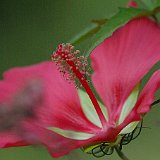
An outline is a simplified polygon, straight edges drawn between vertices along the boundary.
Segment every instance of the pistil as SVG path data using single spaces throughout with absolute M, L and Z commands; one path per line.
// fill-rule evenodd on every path
M 86 59 L 82 56 L 77 56 L 80 52 L 77 50 L 74 51 L 74 47 L 72 45 L 68 44 L 60 44 L 57 49 L 56 52 L 54 52 L 52 56 L 52 60 L 55 62 L 58 67 L 58 68 L 65 78 L 71 82 L 73 82 L 76 84 L 77 81 L 76 80 L 78 79 L 81 85 L 82 86 L 83 86 L 89 97 L 98 115 L 103 127 L 105 126 L 106 122 L 106 120 L 98 103 L 96 98 L 89 85 L 86 79 L 86 76 L 90 75 L 86 67 L 88 64 Z

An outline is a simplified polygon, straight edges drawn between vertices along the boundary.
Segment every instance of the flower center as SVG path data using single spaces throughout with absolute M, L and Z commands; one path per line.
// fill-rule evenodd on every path
M 118 135 L 116 140 L 114 141 L 116 142 L 104 142 L 90 145 L 82 147 L 82 150 L 87 153 L 90 154 L 91 154 L 95 157 L 100 158 L 98 157 L 102 157 L 106 155 L 111 155 L 114 151 L 115 149 L 118 154 L 121 152 L 122 153 L 121 151 L 123 147 L 123 146 L 128 144 L 133 140 L 137 138 L 140 134 L 142 130 L 142 128 L 146 128 L 147 127 L 143 127 L 143 119 L 139 124 L 132 132 L 124 134 L 120 134 Z
M 58 67 L 58 71 L 59 69 L 60 71 L 67 81 L 68 79 L 70 83 L 71 82 L 74 82 L 76 85 L 76 87 L 79 87 L 76 82 L 79 81 L 81 87 L 82 86 L 83 86 L 89 97 L 98 115 L 103 127 L 105 126 L 106 122 L 106 120 L 98 103 L 96 98 L 94 94 L 89 86 L 87 79 L 86 81 L 86 76 L 91 75 L 87 72 L 90 70 L 86 68 L 88 64 L 86 58 L 85 60 L 84 56 L 79 56 L 79 50 L 74 50 L 74 47 L 70 44 L 60 44 L 57 49 L 53 54 L 52 56 L 52 60 L 55 62 Z

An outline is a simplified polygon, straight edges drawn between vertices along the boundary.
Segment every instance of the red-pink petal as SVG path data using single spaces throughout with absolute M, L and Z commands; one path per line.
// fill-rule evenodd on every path
M 34 142 L 36 145 L 36 140 L 38 144 L 39 142 L 47 147 L 49 151 L 52 156 L 57 158 L 58 157 L 65 155 L 69 153 L 74 149 L 79 147 L 85 142 L 86 144 L 86 141 L 79 141 L 67 138 L 64 137 L 49 130 L 43 127 L 40 127 L 40 126 L 33 123 L 25 123 L 25 127 L 26 131 L 30 131 L 27 133 L 26 134 L 28 137 L 27 141 L 30 142 Z
M 160 60 L 160 29 L 156 23 L 149 19 L 145 18 L 137 19 L 131 21 L 123 27 L 114 32 L 112 36 L 108 38 L 94 49 L 91 54 L 92 65 L 94 70 L 94 73 L 92 77 L 92 80 L 96 89 L 106 106 L 109 112 L 110 119 L 114 120 L 118 118 L 119 114 L 124 103 L 127 98 L 133 89 L 137 84 L 151 68 L 152 66 Z
M 129 7 L 137 8 L 138 6 L 138 5 L 134 0 L 130 0 L 127 5 Z
M 135 106 L 136 110 L 137 108 L 137 113 L 141 114 L 146 113 L 151 109 L 151 105 L 153 102 L 155 97 L 154 96 L 157 90 L 160 89 L 160 70 L 159 70 L 155 72 L 145 86 L 141 93 L 136 105 Z
M 5 133 L 1 133 L 0 136 L 1 136 L 0 139 L 0 148 L 14 147 L 12 146 L 16 147 L 17 146 L 24 146 L 29 145 L 23 141 L 22 140 L 21 138 L 16 135 L 16 134 L 12 132 L 13 133 L 9 132 L 11 133 L 7 132 L 3 132 Z
M 85 142 L 76 141 L 63 137 L 51 131 L 47 130 L 47 127 L 57 127 L 63 129 L 72 130 L 81 132 L 94 133 L 99 129 L 86 118 L 81 108 L 77 92 L 74 85 L 69 83 L 65 80 L 63 78 L 57 70 L 57 66 L 52 62 L 45 62 L 31 66 L 11 69 L 4 74 L 4 79 L 0 81 L 0 102 L 2 103 L 13 97 L 21 91 L 27 83 L 36 80 L 42 82 L 43 87 L 44 91 L 43 96 L 43 100 L 40 106 L 37 107 L 36 113 L 39 121 L 35 122 L 37 126 L 35 131 L 31 126 L 27 130 L 31 137 L 36 135 L 39 136 L 38 140 L 44 144 L 51 150 L 53 149 L 52 154 L 61 155 L 67 153 L 71 150 L 80 146 L 80 143 Z M 14 136 L 9 145 L 14 147 L 15 143 L 19 144 L 19 139 L 17 140 Z M 11 133 L 6 133 L 5 137 L 9 137 Z M 48 139 L 46 135 L 49 135 L 53 137 Z M 8 144 L 7 138 L 6 139 L 6 144 Z M 25 141 L 27 138 L 25 136 Z
M 52 62 L 46 62 L 27 67 L 19 68 L 15 68 L 8 71 L 4 74 L 4 81 L 13 84 L 15 88 L 15 90 L 20 90 L 21 87 L 25 86 L 25 84 L 29 81 L 38 80 L 42 81 L 43 86 L 44 90 L 44 103 L 46 103 L 41 107 L 40 116 L 43 116 L 44 121 L 48 120 L 49 118 L 50 125 L 59 127 L 65 129 L 72 129 L 80 131 L 90 131 L 93 129 L 98 129 L 88 121 L 83 113 L 81 108 L 80 105 L 78 95 L 74 85 L 69 83 L 62 77 L 57 69 L 56 65 Z
M 149 80 L 145 86 L 140 94 L 139 98 L 138 98 L 137 102 L 130 113 L 126 118 L 124 121 L 124 123 L 122 123 L 121 128 L 124 128 L 125 126 L 133 121 L 140 121 L 143 117 L 144 114 L 150 111 L 151 107 L 151 105 L 153 102 L 155 98 L 155 94 L 158 89 L 160 89 L 160 70 L 159 70 L 155 72 Z

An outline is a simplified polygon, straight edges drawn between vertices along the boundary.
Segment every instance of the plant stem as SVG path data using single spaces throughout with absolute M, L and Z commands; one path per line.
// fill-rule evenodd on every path
M 115 146 L 115 149 L 117 153 L 122 160 L 129 160 L 125 155 L 119 148 L 118 146 Z

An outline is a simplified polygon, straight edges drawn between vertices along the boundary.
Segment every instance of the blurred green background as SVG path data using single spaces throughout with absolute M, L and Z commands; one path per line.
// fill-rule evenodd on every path
M 22 66 L 40 62 L 41 61 L 49 60 L 52 52 L 60 42 L 66 42 L 88 25 L 92 19 L 96 19 L 109 17 L 115 13 L 118 9 L 118 7 L 126 6 L 128 0 L 0 0 L 0 73 L 9 68 L 15 66 Z M 144 126 L 149 127 L 148 129 L 144 129 L 139 137 L 135 141 L 124 147 L 124 151 L 131 160 L 156 160 L 160 158 L 160 110 L 157 104 L 153 109 L 145 118 Z M 16 148 L 0 149 L 0 159 L 3 160 L 53 160 L 52 159 L 45 149 L 37 147 L 22 147 Z M 76 160 L 88 159 L 93 160 L 97 158 L 87 155 L 80 150 L 78 150 L 60 159 L 61 160 Z M 120 158 L 115 154 L 111 156 L 106 156 L 101 160 L 119 160 Z M 89 42 L 78 46 L 81 51 L 84 52 Z M 156 65 L 152 72 L 157 68 L 160 68 L 160 65 Z

